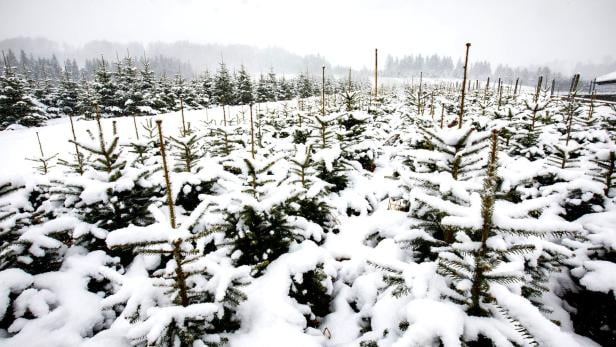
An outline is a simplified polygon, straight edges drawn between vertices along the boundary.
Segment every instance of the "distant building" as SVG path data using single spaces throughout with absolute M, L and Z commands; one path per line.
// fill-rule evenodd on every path
M 609 73 L 596 78 L 596 84 L 600 85 L 615 84 L 616 84 L 616 71 Z
M 597 77 L 595 81 L 595 88 L 597 95 L 601 95 L 601 99 L 608 101 L 616 101 L 616 71 Z

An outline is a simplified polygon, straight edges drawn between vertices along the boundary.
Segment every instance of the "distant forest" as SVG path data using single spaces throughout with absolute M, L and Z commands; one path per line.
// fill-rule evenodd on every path
M 320 55 L 310 55 L 302 56 L 277 47 L 260 48 L 244 45 L 197 44 L 183 41 L 170 43 L 151 43 L 146 46 L 138 43 L 119 43 L 104 41 L 92 41 L 80 47 L 73 47 L 43 38 L 14 38 L 0 41 L 0 48 L 8 57 L 12 65 L 20 67 L 25 61 L 35 80 L 44 74 L 49 74 L 56 79 L 65 67 L 73 73 L 75 78 L 92 79 L 102 57 L 111 63 L 119 61 L 128 56 L 139 59 L 146 57 L 150 61 L 153 72 L 158 76 L 173 76 L 178 74 L 188 79 L 195 78 L 206 70 L 214 71 L 222 61 L 232 70 L 237 70 L 242 65 L 255 76 L 273 70 L 282 75 L 295 76 L 301 73 L 313 76 L 320 76 L 321 66 L 326 66 L 329 73 L 341 77 L 348 73 L 348 66 L 334 66 Z M 413 54 L 401 57 L 385 56 L 379 73 L 385 77 L 413 78 L 423 73 L 424 77 L 461 78 L 463 64 L 461 60 L 446 56 Z M 524 84 L 533 85 L 538 76 L 544 76 L 545 81 L 556 79 L 558 84 L 565 86 L 569 83 L 571 76 L 555 72 L 549 66 L 533 66 L 515 67 L 504 65 L 493 66 L 490 62 L 470 60 L 469 79 L 485 80 L 488 76 L 494 79 L 501 78 L 507 82 L 519 78 Z M 590 80 L 600 75 L 616 70 L 616 61 L 607 61 L 601 64 L 576 64 L 574 71 L 581 74 L 582 80 Z M 356 78 L 370 78 L 372 71 L 366 68 L 352 71 Z

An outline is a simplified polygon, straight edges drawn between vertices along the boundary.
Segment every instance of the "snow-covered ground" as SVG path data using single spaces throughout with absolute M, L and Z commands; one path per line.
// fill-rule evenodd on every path
M 456 108 L 457 91 L 432 82 L 422 96 L 417 89 L 399 90 L 367 108 L 346 111 L 342 96 L 328 106 L 328 114 L 320 117 L 317 103 L 309 110 L 298 111 L 296 101 L 257 106 L 264 119 L 252 135 L 247 107 L 229 107 L 228 127 L 222 127 L 222 108 L 184 111 L 193 132 L 182 137 L 180 112 L 144 117 L 102 119 L 106 140 L 111 142 L 113 121 L 121 144 L 145 145 L 140 157 L 123 147 L 115 160 L 124 160 L 128 165 L 106 171 L 90 166 L 82 176 L 58 165 L 47 175 L 37 174 L 28 158 L 39 158 L 38 131 L 46 157 L 57 153 L 68 161 L 74 149 L 69 119 L 57 119 L 40 128 L 24 128 L 0 132 L 4 166 L 0 167 L 0 189 L 16 189 L 0 196 L 1 265 L 0 270 L 0 346 L 82 346 L 179 345 L 179 338 L 195 339 L 193 347 L 211 346 L 226 339 L 232 347 L 325 346 L 329 347 L 440 346 L 598 346 L 615 324 L 613 317 L 616 265 L 609 255 L 616 251 L 616 212 L 613 189 L 591 174 L 615 151 L 614 134 L 605 129 L 614 116 L 611 108 L 601 105 L 587 118 L 588 105 L 580 105 L 574 122 L 568 123 L 567 101 L 524 94 L 499 102 L 497 93 L 469 92 L 464 124 L 458 129 Z M 142 125 L 149 119 L 163 119 L 164 134 L 188 143 L 194 134 L 199 154 L 187 170 L 182 146 L 167 146 L 174 211 L 169 209 L 156 139 L 146 140 Z M 77 139 L 88 143 L 88 130 L 98 136 L 96 121 L 76 120 Z M 182 303 L 182 282 L 193 295 Z M 606 305 L 590 312 L 583 310 L 590 305 Z M 579 320 L 598 319 L 586 327 Z M 135 121 L 141 138 L 136 140 Z
M 48 120 L 46 126 L 29 128 L 21 127 L 15 127 L 14 129 L 0 132 L 0 148 L 2 148 L 2 157 L 6 164 L 0 166 L 0 173 L 15 174 L 32 172 L 34 163 L 26 158 L 38 158 L 41 154 L 35 133 L 39 133 L 45 156 L 57 154 L 61 157 L 67 158 L 74 150 L 74 145 L 68 140 L 72 140 L 70 120 L 66 117 Z M 207 109 L 193 110 L 184 110 L 185 122 L 199 125 L 220 125 L 223 121 L 223 112 L 220 106 Z M 182 124 L 180 111 L 151 116 L 144 116 L 136 118 L 138 132 L 143 133 L 143 126 L 146 121 L 159 119 L 163 120 L 163 129 L 166 135 L 177 135 Z M 130 141 L 136 138 L 134 121 L 132 117 L 102 118 L 103 127 L 108 134 L 112 131 L 113 121 L 117 122 L 117 130 L 120 137 L 124 140 Z M 249 121 L 249 111 L 248 106 L 226 106 L 226 112 L 231 114 L 227 120 L 230 125 Z M 77 139 L 84 139 L 88 137 L 87 131 L 96 132 L 96 121 L 76 117 L 74 123 Z M 262 111 L 278 108 L 284 103 L 262 103 L 254 105 L 253 112 Z

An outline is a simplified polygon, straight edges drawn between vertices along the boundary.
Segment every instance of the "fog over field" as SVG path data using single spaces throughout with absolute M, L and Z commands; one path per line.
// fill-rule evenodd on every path
M 217 46 L 209 47 L 208 58 L 189 45 L 162 45 L 158 43 L 189 42 L 196 44 L 255 46 L 261 48 L 276 47 L 301 56 L 322 55 L 333 65 L 351 66 L 357 69 L 370 66 L 370 50 L 378 46 L 384 55 L 401 56 L 414 54 L 450 56 L 456 60 L 463 56 L 463 42 L 473 42 L 473 61 L 490 61 L 495 68 L 499 63 L 514 66 L 548 66 L 555 71 L 572 74 L 577 64 L 609 64 L 613 70 L 616 57 L 616 43 L 610 36 L 616 29 L 613 15 L 616 11 L 616 2 L 609 0 L 582 1 L 578 0 L 511 1 L 471 0 L 412 1 L 396 0 L 372 1 L 365 0 L 315 1 L 304 2 L 277 0 L 252 1 L 240 0 L 221 1 L 169 0 L 97 1 L 65 0 L 5 0 L 0 3 L 0 39 L 20 37 L 42 37 L 70 45 L 67 52 L 79 59 L 91 58 L 102 53 L 107 55 L 124 54 L 126 48 L 138 56 L 143 45 L 151 44 L 151 51 L 190 61 L 197 70 L 211 65 L 223 50 L 230 59 L 245 59 L 248 64 L 255 58 L 249 49 L 238 47 L 225 50 Z M 294 66 L 286 61 L 297 59 L 279 50 L 257 53 L 260 66 Z M 28 52 L 48 55 L 52 52 L 61 53 L 56 44 L 51 47 L 35 44 L 23 48 Z M 100 44 L 88 45 L 92 40 L 123 43 L 112 48 Z M 598 69 L 592 74 L 604 72 Z M 4 42 L 0 47 L 9 47 Z

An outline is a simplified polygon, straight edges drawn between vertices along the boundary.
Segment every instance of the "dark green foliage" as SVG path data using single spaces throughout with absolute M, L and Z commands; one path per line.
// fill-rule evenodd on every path
M 610 105 L 612 112 L 604 116 L 602 120 L 602 128 L 608 131 L 608 133 L 610 137 L 613 142 L 616 142 L 616 105 Z
M 284 76 L 282 76 L 278 83 L 279 86 L 277 95 L 277 99 L 280 100 L 288 100 L 293 99 L 296 95 L 292 81 L 290 81 L 286 80 Z
M 482 169 L 485 168 L 485 158 L 481 155 L 488 145 L 487 140 L 490 135 L 484 134 L 475 138 L 471 138 L 474 129 L 470 128 L 460 133 L 455 142 L 445 140 L 438 131 L 426 128 L 420 126 L 419 128 L 429 142 L 428 149 L 432 148 L 435 152 L 435 157 L 421 158 L 414 157 L 412 153 L 409 158 L 414 161 L 416 169 L 422 172 L 429 171 L 431 167 L 436 168 L 440 171 L 449 172 L 455 180 L 464 180 L 474 176 Z M 419 165 L 423 166 L 420 169 Z
M 342 146 L 344 158 L 348 160 L 356 160 L 361 164 L 362 168 L 370 172 L 374 171 L 376 167 L 374 161 L 376 155 L 373 146 L 370 142 L 371 138 L 365 134 L 366 127 L 368 124 L 368 120 L 356 117 L 352 112 L 339 118 L 338 123 L 341 129 L 337 134 L 337 137 Z
M 194 184 L 190 182 L 185 183 L 180 189 L 176 199 L 175 204 L 184 208 L 184 210 L 188 212 L 192 212 L 201 202 L 200 195 L 205 194 L 209 195 L 213 193 L 212 189 L 215 181 L 202 181 L 197 184 Z
M 296 144 L 306 144 L 307 141 L 310 135 L 310 131 L 303 131 L 299 129 L 296 129 L 293 133 L 293 143 Z
M 43 236 L 58 241 L 60 245 L 54 246 L 42 244 L 36 246 L 43 248 L 45 254 L 30 254 L 29 250 L 32 245 L 32 240 L 19 238 L 22 234 L 30 228 L 41 225 L 55 217 L 54 212 L 45 208 L 44 204 L 49 198 L 48 187 L 39 185 L 29 188 L 10 181 L 2 181 L 0 187 L 0 270 L 11 268 L 19 268 L 31 274 L 36 274 L 59 269 L 63 260 L 63 254 L 70 243 L 70 230 L 62 228 L 53 228 Z M 5 197 L 19 195 L 28 202 L 23 205 L 2 201 Z
M 39 164 L 34 167 L 40 174 L 45 175 L 47 174 L 52 167 L 54 167 L 53 162 L 53 160 L 57 157 L 58 153 L 50 156 L 40 156 L 37 158 L 27 158 L 25 159 Z
M 368 264 L 374 267 L 379 270 L 383 273 L 383 279 L 386 285 L 386 288 L 391 289 L 391 293 L 394 297 L 398 298 L 409 294 L 411 290 L 409 286 L 406 283 L 402 271 L 393 267 L 375 263 L 368 260 Z
M 108 191 L 108 201 L 101 201 L 94 204 L 81 207 L 82 211 L 83 220 L 106 230 L 114 230 L 126 227 L 131 224 L 141 226 L 149 225 L 155 221 L 148 211 L 148 206 L 159 198 L 163 196 L 161 186 L 143 186 L 137 181 L 133 189 L 120 191 L 116 190 Z
M 426 213 L 417 215 L 418 220 L 412 224 L 411 228 L 424 231 L 410 239 L 401 239 L 398 242 L 402 247 L 413 251 L 413 257 L 417 262 L 432 261 L 436 260 L 440 250 L 439 247 L 443 247 L 453 240 L 453 233 L 455 229 L 450 228 L 439 223 L 446 214 L 435 210 L 427 209 Z M 423 207 L 428 208 L 428 206 Z
M 312 126 L 316 131 L 315 137 L 320 144 L 320 148 L 325 148 L 330 147 L 334 139 L 335 135 L 332 128 L 333 120 L 325 118 L 318 116 L 314 116 L 314 121 Z
M 108 173 L 108 181 L 116 181 L 121 175 L 121 170 L 125 168 L 126 162 L 120 158 L 120 152 L 118 146 L 119 137 L 115 134 L 110 144 L 106 143 L 102 130 L 99 122 L 99 140 L 98 147 L 92 146 L 69 140 L 87 152 L 94 156 L 94 161 L 88 164 L 95 170 Z
M 74 116 L 78 114 L 79 88 L 78 83 L 73 80 L 71 76 L 66 69 L 60 81 L 59 99 L 58 100 L 57 105 L 61 110 L 66 115 Z
M 254 95 L 252 83 L 250 76 L 243 65 L 242 65 L 237 75 L 236 82 L 235 80 L 236 92 L 235 103 L 241 105 L 247 105 L 251 104 L 254 100 Z
M 19 124 L 25 126 L 36 126 L 40 125 L 44 122 L 45 118 L 35 107 L 33 99 L 29 94 L 28 86 L 24 80 L 14 72 L 14 69 L 10 66 L 8 61 L 5 58 L 4 65 L 4 71 L 0 78 L 0 130 L 1 130 L 12 124 Z
M 134 252 L 147 255 L 156 254 L 161 255 L 173 265 L 162 267 L 154 272 L 151 276 L 159 282 L 159 286 L 164 287 L 172 302 L 171 309 L 186 316 L 180 321 L 172 320 L 161 327 L 150 328 L 150 332 L 145 336 L 134 341 L 139 345 L 146 337 L 150 344 L 155 340 L 154 345 L 159 346 L 175 346 L 177 341 L 183 346 L 190 346 L 196 341 L 206 337 L 216 339 L 222 346 L 226 341 L 217 334 L 225 332 L 231 332 L 239 328 L 239 323 L 235 314 L 235 309 L 246 297 L 240 287 L 246 284 L 244 279 L 232 277 L 225 289 L 224 297 L 217 299 L 213 290 L 193 285 L 201 281 L 217 281 L 215 276 L 222 275 L 199 261 L 207 255 L 205 249 L 200 249 L 198 241 L 218 230 L 217 228 L 207 229 L 198 226 L 198 222 L 207 212 L 207 207 L 193 213 L 190 225 L 181 225 L 181 229 L 189 230 L 187 236 L 170 241 L 171 234 L 177 232 L 172 221 L 172 227 L 158 224 L 156 228 L 166 228 L 170 235 L 147 241 L 130 241 L 126 244 L 113 244 L 111 249 L 130 249 Z M 205 303 L 217 306 L 223 311 L 222 316 L 216 315 L 209 317 L 194 313 L 190 310 L 191 306 Z M 157 313 L 165 318 L 176 315 L 160 311 L 147 318 L 158 321 Z M 136 316 L 134 323 L 138 324 L 139 312 L 135 312 Z M 118 232 L 131 232 L 130 228 Z M 233 271 L 234 267 L 226 270 Z
M 569 148 L 565 146 L 556 145 L 551 147 L 552 154 L 547 158 L 548 164 L 558 168 L 565 169 L 575 168 L 579 166 L 580 149 L 579 147 L 573 148 Z
M 362 347 L 378 347 L 378 345 L 376 341 L 372 340 L 364 340 L 366 341 L 361 341 L 359 346 Z
M 211 129 L 211 132 L 207 150 L 213 154 L 213 155 L 222 157 L 230 155 L 232 151 L 233 151 L 244 146 L 245 144 L 241 138 L 240 134 L 241 130 L 240 128 L 235 128 L 222 127 Z
M 229 105 L 233 103 L 234 88 L 232 80 L 228 70 L 225 63 L 221 62 L 219 65 L 219 69 L 216 75 L 214 82 L 214 86 L 213 95 L 217 103 L 221 105 Z
M 607 155 L 607 158 L 603 159 L 599 158 L 591 160 L 596 166 L 591 174 L 593 180 L 600 182 L 604 185 L 604 193 L 606 196 L 610 196 L 610 190 L 616 187 L 616 152 L 612 151 Z
M 575 332 L 590 338 L 602 346 L 612 346 L 616 345 L 616 315 L 613 314 L 616 312 L 616 300 L 614 299 L 616 294 L 612 291 L 604 293 L 586 290 L 579 290 L 581 291 L 571 292 L 566 295 L 564 300 L 576 310 L 571 315 Z
M 289 198 L 285 204 L 285 212 L 290 215 L 299 216 L 317 224 L 327 231 L 331 230 L 333 226 L 333 216 L 331 212 L 331 206 L 322 198 L 325 194 L 325 189 L 313 196 L 307 196 L 307 192 L 317 181 L 315 163 L 312 156 L 312 146 L 298 146 L 295 157 L 289 160 L 292 164 L 286 182 L 299 186 L 303 188 L 302 192 Z
M 316 166 L 317 173 L 317 177 L 322 180 L 332 185 L 329 190 L 333 192 L 338 192 L 345 189 L 348 184 L 348 179 L 345 174 L 347 170 L 346 163 L 342 160 L 337 160 L 332 163 L 332 170 L 329 170 L 323 161 L 319 161 Z
M 413 187 L 421 187 L 427 194 L 415 194 L 415 200 L 410 209 L 411 215 L 414 219 L 411 228 L 420 231 L 411 239 L 401 241 L 407 246 L 413 249 L 415 258 L 419 261 L 427 259 L 433 259 L 438 252 L 438 248 L 452 242 L 458 228 L 441 224 L 441 220 L 449 214 L 433 203 L 431 199 L 436 198 L 441 201 L 462 206 L 467 206 L 468 202 L 455 195 L 451 191 L 441 192 L 440 186 L 443 182 L 431 172 L 449 172 L 453 180 L 462 181 L 481 175 L 480 170 L 485 167 L 485 152 L 487 136 L 483 135 L 471 139 L 472 128 L 459 131 L 456 138 L 446 141 L 441 132 L 419 127 L 428 142 L 419 144 L 427 148 L 428 152 L 424 150 L 411 150 L 406 157 L 405 163 L 411 170 L 409 177 L 414 184 L 404 188 L 409 190 Z
M 272 261 L 288 251 L 289 245 L 295 240 L 295 236 L 290 225 L 288 223 L 282 206 L 277 206 L 268 211 L 258 211 L 250 206 L 246 206 L 238 213 L 227 215 L 224 230 L 225 234 L 233 245 L 233 252 L 239 251 L 239 256 L 234 257 L 236 265 L 254 265 L 257 274 Z
M 196 172 L 198 169 L 197 163 L 202 156 L 200 145 L 200 137 L 196 134 L 188 135 L 176 138 L 174 137 L 170 137 L 171 151 L 175 159 L 175 166 L 174 170 L 177 172 Z
M 285 214 L 299 216 L 317 224 L 327 231 L 331 230 L 334 226 L 331 206 L 327 204 L 327 202 L 316 197 L 312 198 L 296 196 L 289 199 L 285 205 Z
M 327 288 L 323 283 L 327 279 L 327 275 L 323 270 L 323 265 L 319 264 L 315 269 L 303 273 L 301 283 L 294 279 L 290 288 L 289 295 L 299 303 L 310 306 L 311 314 L 306 317 L 309 327 L 319 328 L 322 318 L 330 313 L 330 303 L 332 299 Z
M 514 124 L 515 128 L 514 134 L 512 136 L 512 140 L 510 154 L 523 156 L 530 160 L 535 160 L 543 156 L 543 148 L 539 148 L 539 138 L 542 132 L 543 124 L 539 124 L 540 112 L 544 111 L 549 104 L 549 101 L 542 103 L 536 101 L 530 105 L 526 100 L 525 104 L 528 112 L 523 114 L 523 116 Z
M 581 270 L 573 268 L 571 272 L 572 274 L 573 286 L 566 291 L 562 296 L 568 305 L 572 308 L 570 311 L 574 329 L 576 333 L 589 337 L 602 346 L 611 346 L 616 344 L 616 315 L 614 315 L 616 308 L 616 293 L 612 290 L 605 292 L 593 291 L 582 284 L 575 270 Z M 613 248 L 608 245 L 593 245 L 588 250 L 588 257 L 590 261 L 603 261 L 611 263 L 616 263 L 616 253 Z
M 483 190 L 481 194 L 481 215 L 482 223 L 481 227 L 472 229 L 460 228 L 472 242 L 465 242 L 457 238 L 448 249 L 444 249 L 439 255 L 437 272 L 443 276 L 449 278 L 454 285 L 450 287 L 457 294 L 449 296 L 451 300 L 464 306 L 468 314 L 474 316 L 493 316 L 497 310 L 498 315 L 509 321 L 516 331 L 533 345 L 538 345 L 526 328 L 509 314 L 506 308 L 500 306 L 489 290 L 492 284 L 508 285 L 521 282 L 525 280 L 522 275 L 508 272 L 498 273 L 498 265 L 508 262 L 509 255 L 523 255 L 535 250 L 535 245 L 525 243 L 524 235 L 529 232 L 536 235 L 537 233 L 523 228 L 515 229 L 499 227 L 493 217 L 496 199 L 496 191 L 498 187 L 497 172 L 497 146 L 498 142 L 496 130 L 492 135 L 492 145 Z M 545 252 L 546 256 L 536 268 L 526 268 L 529 277 L 524 288 L 525 294 L 533 301 L 535 297 L 539 297 L 544 288 L 542 282 L 547 278 L 547 274 L 560 259 Z M 520 240 L 512 243 L 505 248 L 493 247 L 489 240 L 502 233 L 510 233 L 520 236 Z M 470 283 L 470 288 L 458 288 L 458 283 Z
M 308 74 L 300 73 L 297 80 L 297 87 L 296 85 L 298 96 L 301 98 L 307 98 L 311 96 L 315 95 L 315 91 L 314 82 L 306 75 Z
M 462 346 L 469 347 L 493 347 L 494 345 L 491 339 L 488 338 L 483 335 L 479 335 L 477 339 L 478 340 L 471 341 L 467 341 L 462 343 Z
M 342 94 L 344 105 L 345 103 L 346 111 L 352 111 L 357 109 L 358 108 L 359 94 L 355 92 L 351 91 L 346 91 Z
M 602 196 L 595 193 L 587 194 L 579 189 L 575 189 L 570 191 L 567 196 L 561 204 L 561 205 L 565 211 L 561 215 L 566 221 L 573 221 L 587 214 L 602 211 L 604 207 L 604 199 Z
M 547 314 L 551 313 L 553 311 L 541 301 L 541 297 L 550 290 L 547 286 L 550 276 L 555 273 L 562 271 L 564 268 L 564 262 L 567 258 L 562 254 L 550 249 L 543 249 L 540 256 L 536 260 L 536 262 L 525 261 L 525 272 L 527 277 L 525 283 L 522 287 L 522 295 L 529 300 L 532 304 L 543 312 Z
M 147 182 L 155 170 L 147 168 L 137 168 L 127 167 L 127 163 L 118 145 L 119 138 L 115 132 L 113 139 L 109 145 L 105 140 L 100 120 L 97 116 L 98 134 L 98 146 L 75 143 L 94 158 L 90 163 L 92 169 L 98 171 L 96 178 L 91 179 L 65 182 L 56 182 L 57 186 L 53 191 L 54 195 L 57 199 L 65 202 L 65 207 L 73 209 L 79 218 L 85 222 L 108 231 L 124 228 L 130 225 L 144 226 L 155 222 L 147 208 L 163 195 L 161 186 Z M 87 232 L 74 241 L 90 250 L 101 249 L 106 249 L 105 240 Z M 83 199 L 82 194 L 91 184 L 95 186 L 106 186 L 104 194 L 93 200 Z M 113 255 L 121 256 L 123 266 L 128 264 L 132 259 L 131 252 L 119 252 Z M 127 186 L 127 181 L 133 182 L 131 186 Z M 118 183 L 121 177 L 126 181 Z
M 94 100 L 101 110 L 102 114 L 117 115 L 116 108 L 123 107 L 117 99 L 117 86 L 112 78 L 112 74 L 107 69 L 107 65 L 104 59 L 101 59 L 100 65 L 96 72 L 95 78 L 92 84 L 94 95 Z

